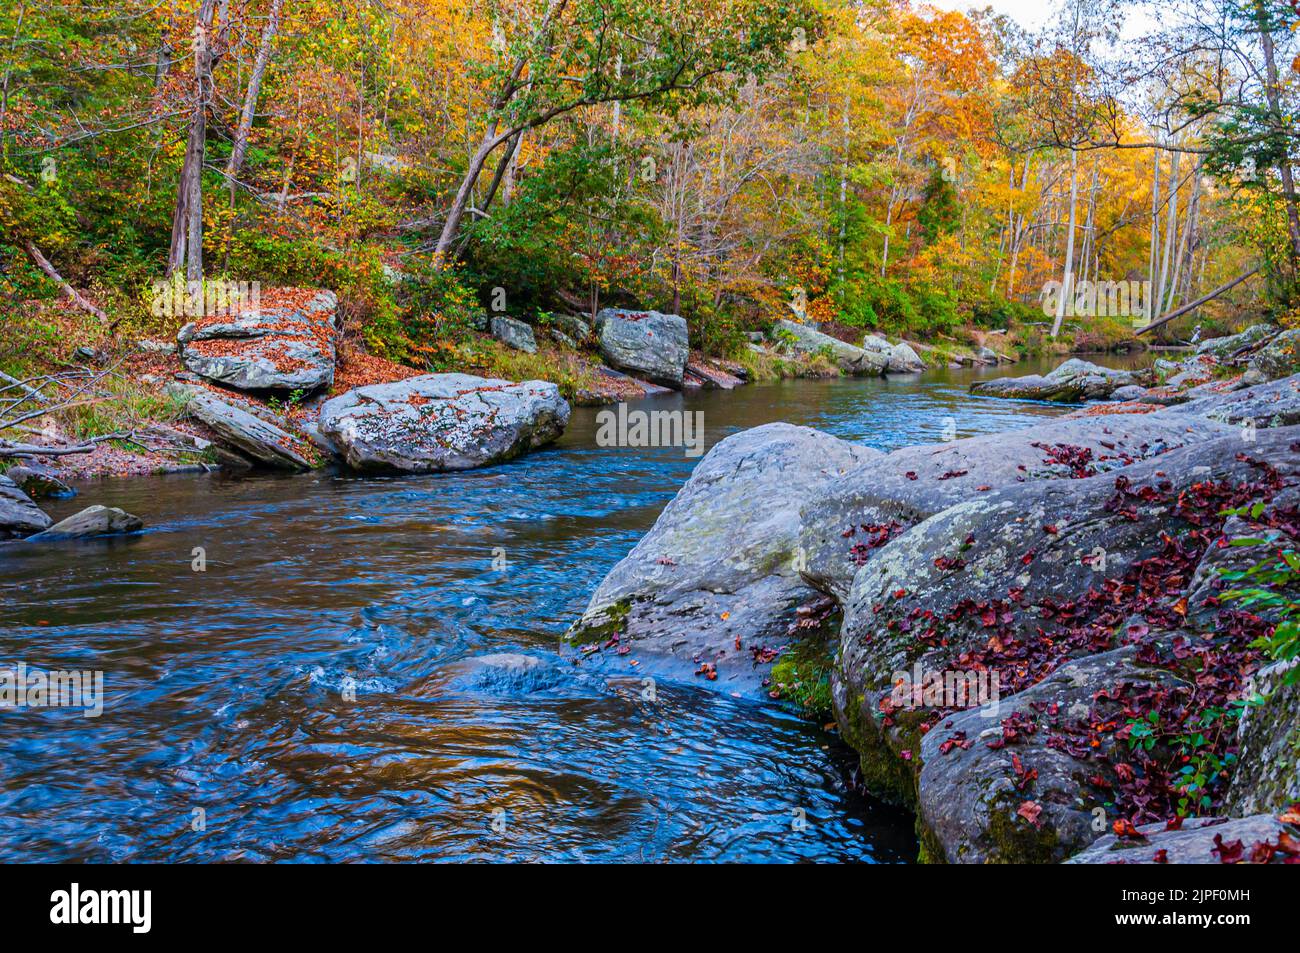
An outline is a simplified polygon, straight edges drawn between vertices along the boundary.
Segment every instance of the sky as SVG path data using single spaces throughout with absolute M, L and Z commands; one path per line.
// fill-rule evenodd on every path
M 992 7 L 995 12 L 1008 15 L 1022 26 L 1031 29 L 1038 29 L 1051 20 L 1060 6 L 1059 0 L 920 0 L 930 5 L 947 10 L 966 10 Z M 1155 20 L 1143 6 L 1136 3 L 1126 19 L 1124 31 L 1125 36 L 1135 36 L 1146 32 L 1155 26 Z

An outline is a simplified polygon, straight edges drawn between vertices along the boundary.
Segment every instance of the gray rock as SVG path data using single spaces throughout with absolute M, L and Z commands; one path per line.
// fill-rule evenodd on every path
M 969 388 L 972 394 L 1005 398 L 1028 399 L 1070 403 L 1085 400 L 1107 399 L 1117 388 L 1138 383 L 1136 375 L 1131 372 L 1107 368 L 1076 358 L 1071 358 L 1045 376 L 1033 375 L 976 382 Z
M 878 335 L 867 334 L 860 345 L 862 349 L 882 354 L 887 355 L 893 350 L 893 346 L 884 338 Z
M 1148 392 L 1146 388 L 1136 384 L 1129 384 L 1115 389 L 1110 395 L 1111 400 L 1123 402 L 1136 401 L 1143 397 Z
M 607 308 L 596 314 L 595 329 L 601 354 L 610 365 L 661 385 L 680 388 L 684 369 L 689 356 L 687 323 L 681 316 L 651 311 L 635 311 Z
M 535 380 L 517 383 L 462 374 L 435 374 L 358 388 L 326 402 L 320 410 L 319 432 L 339 448 L 346 463 L 356 470 L 396 470 L 414 472 L 462 470 L 504 461 L 558 439 L 569 420 L 570 408 L 554 384 Z
M 584 340 L 591 334 L 592 325 L 586 318 L 578 315 L 560 313 L 547 315 L 546 321 L 552 328 L 557 329 L 573 339 L 580 342 Z
M 782 332 L 790 336 L 789 341 L 791 347 L 799 353 L 810 354 L 823 351 L 829 354 L 840 368 L 849 374 L 878 376 L 883 373 L 888 364 L 887 352 L 870 351 L 839 340 L 823 333 L 810 326 L 784 319 L 775 322 L 774 331 L 779 341 Z
M 1286 377 L 1300 373 L 1300 328 L 1281 332 L 1255 353 L 1248 366 L 1248 370 L 1268 380 Z
M 510 347 L 530 354 L 536 353 L 537 347 L 532 327 L 521 321 L 502 315 L 493 315 L 490 320 L 490 329 L 493 337 Z
M 1266 812 L 1277 814 L 1300 802 L 1300 681 L 1285 685 L 1285 676 L 1294 667 L 1293 663 L 1275 663 L 1255 674 L 1254 686 L 1263 698 L 1261 706 L 1245 708 L 1238 725 L 1238 762 L 1225 803 L 1228 813 L 1242 815 Z
M 29 538 L 29 542 L 93 537 L 134 533 L 140 531 L 144 525 L 141 519 L 120 509 L 94 505 L 51 526 L 43 532 Z
M 332 384 L 336 358 L 334 339 L 337 298 L 331 291 L 321 291 L 300 307 L 268 306 L 244 313 L 204 319 L 183 326 L 177 337 L 182 362 L 189 370 L 213 382 L 241 390 L 291 392 L 297 390 L 309 392 Z
M 1245 483 L 1258 479 L 1254 461 L 1269 462 L 1288 485 L 1300 479 L 1300 459 L 1289 449 L 1300 430 L 1263 431 L 1249 453 L 1238 460 L 1239 436 L 1202 441 L 1112 473 L 1084 479 L 1038 481 L 983 493 L 946 509 L 902 533 L 876 551 L 853 579 L 841 632 L 840 657 L 831 687 L 843 734 L 860 750 L 865 780 L 901 800 L 909 792 L 908 772 L 900 772 L 899 749 L 912 746 L 902 725 L 884 731 L 877 719 L 880 699 L 889 695 L 892 674 L 919 664 L 927 671 L 970 668 L 963 654 L 981 652 L 995 635 L 1001 644 L 1035 644 L 1042 629 L 1055 630 L 1049 607 L 1077 603 L 1143 559 L 1167 555 L 1165 537 L 1176 538 L 1192 527 L 1172 510 L 1178 495 L 1193 484 L 1214 481 Z M 1007 667 L 1001 691 L 1018 692 L 1044 673 Z M 1103 629 L 1104 644 L 1077 647 L 1074 652 L 1108 648 L 1112 633 Z M 1152 488 L 1148 498 L 1137 488 Z M 936 635 L 920 639 L 932 627 Z
M 63 482 L 58 473 L 51 468 L 34 463 L 12 466 L 5 475 L 32 498 L 68 498 L 76 495 L 76 491 Z
M 844 599 L 858 569 L 852 547 L 880 534 L 862 531 L 861 526 L 897 526 L 892 535 L 963 501 L 980 499 L 989 491 L 1043 480 L 1072 482 L 1076 472 L 1088 475 L 1107 473 L 1180 447 L 1222 437 L 1240 437 L 1238 428 L 1210 423 L 1152 413 L 1103 417 L 1061 418 L 1018 431 L 956 440 L 941 445 L 908 447 L 872 459 L 815 495 L 810 495 L 802 510 L 803 534 L 801 542 L 807 557 L 806 576 L 814 585 Z M 1079 456 L 1070 463 L 1061 445 Z M 870 551 L 858 550 L 862 558 L 870 558 Z
M 925 370 L 925 363 L 910 346 L 901 342 L 892 347 L 888 354 L 887 371 L 893 373 L 915 373 Z
M 1228 359 L 1238 351 L 1256 345 L 1278 333 L 1276 325 L 1259 324 L 1249 327 L 1236 335 L 1208 339 L 1200 343 L 1195 352 L 1199 355 L 1209 355 L 1220 360 Z
M 1137 826 L 1142 839 L 1121 839 L 1113 834 L 1105 834 L 1088 848 L 1065 862 L 1072 864 L 1217 864 L 1224 862 L 1215 839 L 1231 847 L 1241 842 L 1243 860 L 1249 860 L 1256 845 L 1266 841 L 1276 843 L 1283 832 L 1295 839 L 1300 833 L 1294 826 L 1285 824 L 1272 815 L 1261 814 L 1240 818 L 1188 818 L 1179 830 L 1168 830 L 1163 822 Z M 1274 861 L 1280 863 L 1285 855 L 1278 855 Z
M 1259 429 L 1300 424 L 1300 374 L 1261 385 L 1234 390 L 1191 392 L 1186 402 L 1168 409 L 1166 413 L 1179 417 L 1197 417 L 1230 424 L 1238 424 L 1251 419 Z
M 1137 663 L 1135 647 L 1129 646 L 1068 663 L 1030 688 L 985 707 L 968 707 L 945 719 L 921 740 L 918 819 L 927 846 L 949 863 L 1057 863 L 1091 844 L 1102 832 L 1094 830 L 1097 809 L 1113 798 L 1113 791 L 1080 783 L 1082 777 L 1102 778 L 1111 785 L 1117 780 L 1110 756 L 1125 743 L 1104 735 L 1100 749 L 1079 745 L 1087 753 L 1079 757 L 1047 743 L 1050 737 L 1087 737 L 1084 726 L 1090 722 L 1123 717 L 1123 704 L 1108 697 L 1121 688 L 1136 691 L 1178 684 L 1171 673 Z M 1036 724 L 1033 733 L 1018 732 L 1011 743 L 1005 742 L 1001 721 L 1017 716 Z M 1020 761 L 1021 771 L 1036 771 L 1033 781 L 1025 784 L 1012 756 Z
M 976 351 L 975 356 L 975 360 L 981 363 L 995 366 L 1002 363 L 1001 356 L 994 350 L 986 346 L 981 346 Z
M 290 432 L 289 424 L 262 407 L 255 414 L 248 405 L 241 406 L 233 399 L 225 401 L 203 388 L 189 388 L 186 413 L 211 429 L 217 442 L 258 464 L 277 469 L 310 469 L 313 465 L 309 452 L 300 439 Z
M 703 661 L 716 666 L 716 687 L 759 697 L 771 661 L 755 661 L 753 648 L 776 649 L 786 643 L 799 606 L 819 597 L 800 577 L 799 506 L 803 499 L 879 453 L 804 427 L 774 423 L 729 436 L 711 449 L 650 530 L 598 586 L 584 614 L 565 637 L 571 644 L 600 645 L 617 635 L 619 649 L 630 648 L 642 671 L 690 680 Z
M 6 475 L 0 473 L 0 539 L 8 539 L 25 537 L 46 529 L 52 520 Z

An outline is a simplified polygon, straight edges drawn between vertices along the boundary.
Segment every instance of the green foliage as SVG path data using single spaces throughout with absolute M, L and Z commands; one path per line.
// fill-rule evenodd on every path
M 1238 586 L 1222 594 L 1221 601 L 1234 602 L 1257 613 L 1265 613 L 1279 620 L 1271 635 L 1257 640 L 1253 645 L 1264 650 L 1276 662 L 1294 663 L 1300 656 L 1300 554 L 1293 548 L 1281 548 L 1260 538 L 1240 538 L 1233 541 L 1233 545 L 1269 547 L 1270 551 L 1259 562 L 1245 570 L 1223 572 L 1224 579 Z M 1258 520 L 1265 510 L 1265 503 L 1258 502 L 1230 512 Z M 1283 676 L 1283 684 L 1300 683 L 1300 665 L 1292 665 Z

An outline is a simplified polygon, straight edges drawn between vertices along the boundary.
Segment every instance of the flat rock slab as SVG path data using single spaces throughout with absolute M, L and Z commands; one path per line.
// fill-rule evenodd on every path
M 245 391 L 310 392 L 330 385 L 334 378 L 336 358 L 335 342 L 337 297 L 331 292 L 305 289 L 273 289 L 265 293 L 261 307 L 243 313 L 203 318 L 184 326 L 176 337 L 182 362 L 191 371 L 215 383 Z
M 702 362 L 691 361 L 687 363 L 685 370 L 685 376 L 697 378 L 702 387 L 729 390 L 743 385 L 744 381 L 724 370 Z
M 900 449 L 869 460 L 817 495 L 809 495 L 802 514 L 804 527 L 801 543 L 807 556 L 807 575 L 818 587 L 844 598 L 857 570 L 887 527 L 891 536 L 957 503 L 977 499 L 1000 488 L 1045 480 L 1061 480 L 1110 472 L 1188 445 L 1239 434 L 1234 426 L 1152 412 L 1104 417 L 1060 418 L 1022 430 Z
M 610 365 L 661 385 L 681 389 L 686 364 L 689 358 L 688 325 L 682 316 L 654 311 L 636 311 L 608 308 L 597 313 L 595 329 L 601 354 Z
M 29 538 L 29 541 L 42 541 L 85 538 L 133 533 L 141 530 L 144 524 L 141 519 L 120 509 L 94 505 L 51 526 L 43 532 Z
M 1283 863 L 1289 855 L 1276 849 L 1283 834 L 1294 844 L 1300 830 L 1269 813 L 1239 818 L 1188 818 L 1180 829 L 1170 830 L 1162 823 L 1140 825 L 1136 829 L 1141 836 L 1120 838 L 1113 834 L 1105 834 L 1088 848 L 1065 862 L 1072 864 L 1170 864 Z
M 51 523 L 50 517 L 40 510 L 27 494 L 20 489 L 10 477 L 0 474 L 0 539 L 9 539 L 26 537 L 46 529 Z
M 566 427 L 571 410 L 555 384 L 536 380 L 519 383 L 455 373 L 426 375 L 392 383 L 372 385 L 353 390 L 322 404 L 318 425 L 320 435 L 337 447 L 349 467 L 363 471 L 433 472 L 463 470 L 505 461 L 557 439 Z
M 224 400 L 203 387 L 183 387 L 176 391 L 188 395 L 186 414 L 206 425 L 220 444 L 256 464 L 277 469 L 302 470 L 311 468 L 314 464 L 309 446 L 291 431 L 288 423 L 264 408 L 253 408 L 233 398 Z

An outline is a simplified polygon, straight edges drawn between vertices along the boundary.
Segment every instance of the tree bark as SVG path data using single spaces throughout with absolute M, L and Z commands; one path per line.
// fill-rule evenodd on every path
M 187 145 L 177 192 L 177 198 L 173 216 L 167 272 L 168 278 L 183 267 L 187 280 L 201 280 L 203 276 L 202 249 L 202 170 L 205 152 L 206 116 L 211 94 L 211 50 L 210 35 L 215 9 L 215 0 L 203 0 L 197 13 L 193 37 L 194 74 L 194 96 Z
M 231 153 L 225 169 L 227 179 L 233 179 L 240 171 L 246 154 L 248 139 L 255 116 L 263 77 L 271 58 L 274 42 L 277 35 L 283 0 L 271 0 L 268 18 L 255 59 L 240 117 L 233 140 Z
M 1065 313 L 1067 300 L 1073 300 L 1073 267 L 1077 196 L 1077 150 L 1071 148 L 1071 175 L 1070 202 L 1063 286 L 1057 304 L 1057 309 L 1052 328 L 1051 337 L 1056 338 L 1059 334 Z

